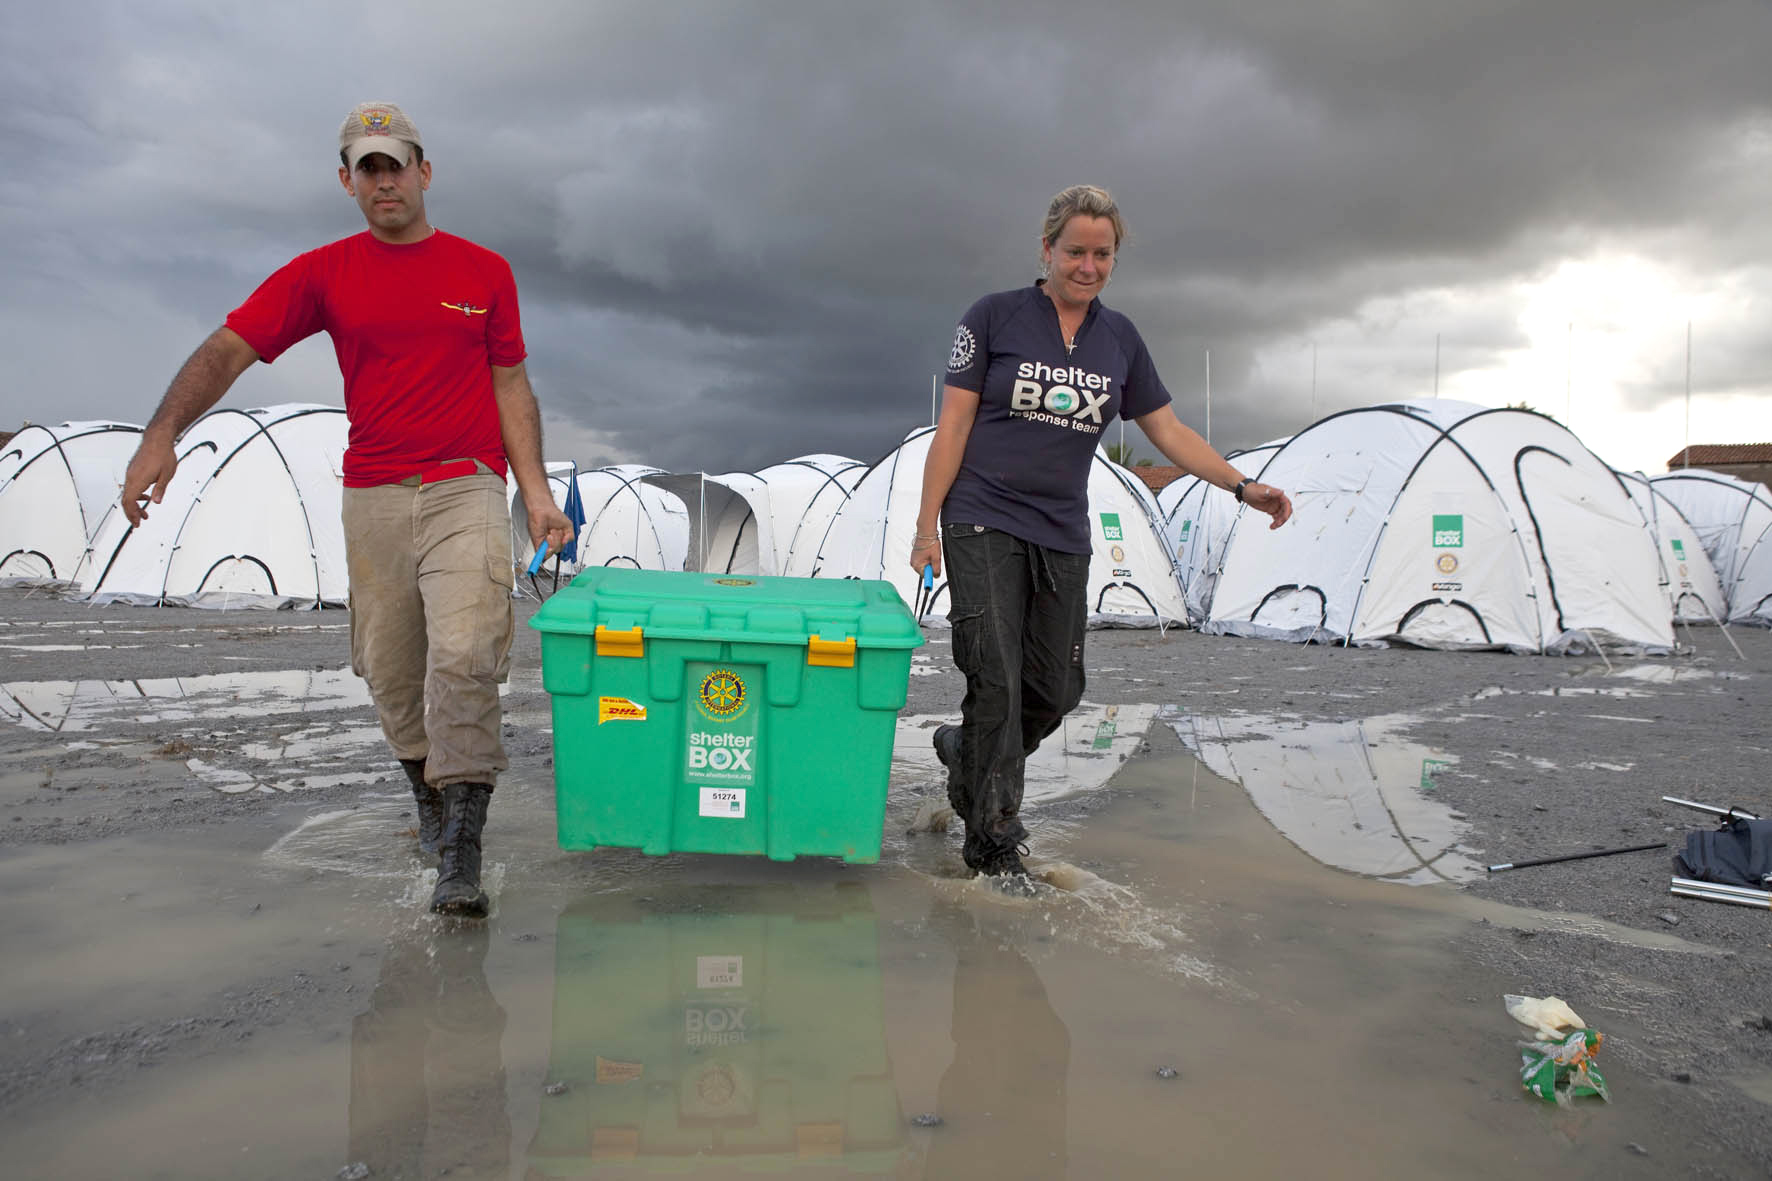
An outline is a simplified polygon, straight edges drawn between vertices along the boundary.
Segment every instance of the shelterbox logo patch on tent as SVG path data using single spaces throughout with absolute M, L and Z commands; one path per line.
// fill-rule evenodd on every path
M 1444 515 L 1436 514 L 1432 516 L 1433 546 L 1437 548 L 1463 547 L 1463 523 L 1461 514 Z

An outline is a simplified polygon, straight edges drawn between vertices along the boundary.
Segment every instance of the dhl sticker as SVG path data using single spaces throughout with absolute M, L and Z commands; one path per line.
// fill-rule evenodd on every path
M 610 696 L 603 696 L 598 698 L 599 708 L 599 725 L 611 721 L 647 721 L 647 710 L 645 706 L 624 697 Z

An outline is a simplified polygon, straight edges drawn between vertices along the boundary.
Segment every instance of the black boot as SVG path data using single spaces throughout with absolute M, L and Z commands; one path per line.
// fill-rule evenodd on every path
M 959 725 L 943 724 L 936 728 L 932 736 L 932 743 L 940 763 L 947 771 L 947 793 L 950 805 L 961 817 L 967 814 L 967 802 L 963 788 L 962 747 L 962 729 Z
M 444 818 L 442 793 L 428 785 L 424 780 L 425 760 L 402 760 L 400 762 L 412 785 L 416 805 L 418 842 L 422 852 L 435 855 L 439 850 Z
M 976 874 L 993 879 L 993 883 L 1001 892 L 1022 896 L 1032 896 L 1034 889 L 1022 858 L 1028 851 L 1027 845 L 1018 841 L 1006 842 L 988 837 L 976 837 L 969 829 L 962 850 L 963 860 Z
M 446 786 L 442 791 L 444 818 L 440 849 L 439 877 L 430 907 L 433 912 L 483 918 L 489 911 L 489 900 L 479 885 L 482 857 L 481 838 L 492 788 L 485 783 L 454 783 Z

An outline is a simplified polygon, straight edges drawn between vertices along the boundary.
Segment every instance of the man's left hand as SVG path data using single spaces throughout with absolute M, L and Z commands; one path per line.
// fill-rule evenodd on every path
M 545 504 L 528 507 L 528 527 L 532 543 L 538 551 L 545 541 L 549 553 L 557 554 L 575 534 L 570 520 L 550 499 Z

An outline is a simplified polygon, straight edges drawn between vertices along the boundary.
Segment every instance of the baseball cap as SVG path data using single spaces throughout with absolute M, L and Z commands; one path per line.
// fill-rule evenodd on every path
M 339 132 L 339 147 L 345 154 L 348 168 L 354 170 L 363 157 L 378 152 L 387 155 L 405 165 L 412 160 L 411 146 L 423 147 L 417 128 L 397 105 L 385 102 L 363 102 L 354 107 L 344 120 Z

